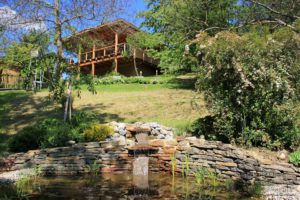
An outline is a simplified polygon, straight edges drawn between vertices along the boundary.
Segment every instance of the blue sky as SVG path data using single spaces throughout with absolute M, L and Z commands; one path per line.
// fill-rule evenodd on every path
M 124 6 L 119 16 L 116 16 L 109 20 L 113 20 L 115 18 L 122 18 L 132 23 L 138 27 L 140 27 L 141 22 L 142 24 L 143 19 L 139 18 L 136 17 L 138 13 L 147 9 L 147 3 L 143 0 L 125 0 L 126 2 L 124 3 L 128 6 Z M 21 17 L 17 18 L 15 16 L 18 11 L 16 11 L 10 8 L 9 5 L 4 2 L 0 0 L 0 25 L 1 23 L 5 24 L 10 21 L 15 22 L 11 20 L 13 19 L 17 22 L 21 22 L 25 20 Z M 46 27 L 53 29 L 53 23 L 52 26 L 47 26 L 50 25 L 46 23 L 42 23 L 36 24 L 37 23 L 30 24 L 26 23 L 26 24 L 21 25 L 17 23 L 17 24 L 15 28 L 22 32 L 27 30 L 27 28 L 36 27 L 37 25 L 37 29 L 44 29 L 40 27 L 44 27 L 46 30 Z M 86 23 L 85 25 L 81 24 L 76 24 L 76 21 L 73 25 L 76 27 L 77 31 L 79 31 L 83 29 L 99 25 L 99 21 L 90 21 L 90 23 Z M 6 36 L 11 39 L 8 41 L 13 41 L 13 40 L 18 38 L 19 31 L 9 31 L 6 35 Z M 71 33 L 63 33 L 63 37 L 67 36 Z M 14 0 L 12 0 L 13 3 Z M 51 1 L 53 0 L 48 0 Z
M 144 0 L 126 0 L 125 3 L 128 6 L 124 6 L 119 15 L 118 18 L 120 17 L 125 19 L 130 22 L 139 27 L 143 19 L 139 18 L 136 17 L 137 14 L 142 11 L 146 10 L 147 4 Z M 6 7 L 7 8 L 11 9 L 5 2 L 1 2 L 1 0 L 0 1 L 0 8 L 2 9 Z M 5 17 L 5 13 L 4 10 L 0 10 L 0 24 L 2 19 L 3 22 L 3 14 Z M 98 23 L 100 23 L 95 21 L 94 23 L 92 22 L 93 25 L 98 25 Z M 81 29 L 84 27 L 80 27 L 79 23 L 77 28 Z M 8 11 L 15 12 L 14 10 L 10 10 Z M 112 20 L 114 17 L 111 19 Z
M 137 13 L 141 12 L 142 11 L 146 10 L 147 4 L 144 0 L 128 0 L 132 2 L 128 2 L 129 6 L 131 6 L 126 9 L 126 14 L 123 15 L 126 15 L 121 17 L 129 21 L 139 27 L 142 21 L 142 19 L 136 17 Z

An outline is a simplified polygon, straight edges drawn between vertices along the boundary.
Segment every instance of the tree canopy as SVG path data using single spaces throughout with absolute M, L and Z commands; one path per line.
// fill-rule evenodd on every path
M 194 133 L 204 135 L 208 138 L 251 146 L 255 145 L 265 146 L 269 148 L 296 148 L 300 143 L 300 131 L 298 125 L 298 114 L 297 109 L 299 98 L 300 53 L 299 48 L 300 43 L 299 28 L 299 15 L 300 4 L 299 0 L 277 0 L 273 1 L 267 0 L 217 0 L 213 1 L 207 0 L 147 0 L 149 9 L 139 15 L 145 18 L 143 25 L 150 33 L 139 33 L 130 38 L 131 42 L 147 51 L 160 60 L 160 67 L 169 73 L 196 72 L 198 76 L 196 88 L 200 91 L 204 92 L 211 115 L 196 121 L 193 126 Z
M 206 31 L 209 35 L 213 35 L 221 31 L 227 30 L 231 30 L 242 33 L 251 31 L 253 26 L 263 26 L 268 27 L 271 32 L 283 27 L 288 27 L 295 32 L 299 32 L 299 0 L 295 0 L 281 1 L 283 0 L 271 1 L 267 0 L 261 1 L 245 0 L 241 1 L 235 0 L 207 0 L 203 1 L 195 0 L 145 0 L 148 4 L 148 9 L 138 15 L 145 19 L 142 26 L 152 33 L 146 37 L 143 35 L 137 35 L 135 40 L 142 48 L 146 48 L 152 55 L 160 59 L 160 64 L 161 68 L 168 72 L 193 71 L 197 68 L 198 63 L 194 58 L 197 54 L 191 45 L 188 49 L 185 45 L 192 41 L 202 31 Z M 189 50 L 189 55 L 184 53 Z

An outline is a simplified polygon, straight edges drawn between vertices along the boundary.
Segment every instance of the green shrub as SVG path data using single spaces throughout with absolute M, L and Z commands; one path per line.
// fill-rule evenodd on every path
M 44 136 L 45 133 L 41 129 L 39 126 L 28 126 L 23 129 L 9 140 L 8 146 L 11 152 L 23 152 L 25 151 L 39 148 L 42 140 L 43 140 Z
M 94 123 L 89 126 L 89 127 L 84 130 L 83 134 L 85 141 L 102 141 L 106 139 L 106 138 L 114 133 L 114 131 L 112 127 L 106 124 L 98 124 Z
M 48 127 L 46 134 L 42 142 L 41 143 L 41 147 L 46 148 L 52 147 L 56 147 L 65 146 L 67 142 L 67 141 L 72 140 L 71 127 L 69 124 L 65 124 L 61 123 L 56 126 Z
M 299 85 L 299 78 L 300 68 L 297 50 L 299 47 L 299 43 L 293 32 L 284 29 L 273 33 L 267 32 L 263 35 L 255 31 L 242 35 L 229 31 L 220 32 L 212 37 L 205 33 L 201 33 L 199 37 L 199 51 L 201 55 L 203 66 L 199 67 L 199 72 L 197 80 L 196 88 L 200 91 L 204 92 L 207 104 L 212 117 L 207 117 L 196 122 L 196 134 L 204 134 L 209 139 L 221 140 L 225 142 L 236 143 L 249 146 L 263 146 L 273 149 L 289 148 L 292 149 L 300 144 L 300 131 L 297 122 L 299 117 L 296 111 L 298 105 L 297 100 L 297 85 Z
M 300 166 L 300 151 L 296 151 L 292 153 L 289 155 L 289 162 L 296 166 Z
M 120 78 L 116 78 L 112 76 L 104 76 L 106 77 L 96 78 L 94 79 L 96 85 L 100 85 L 117 84 L 164 84 L 169 82 L 171 80 L 165 79 L 160 80 L 159 78 L 155 77 L 151 78 L 139 77 L 128 77 L 120 76 Z
M 29 150 L 40 148 L 44 148 L 65 146 L 68 140 L 74 140 L 77 142 L 81 142 L 85 141 L 85 137 L 83 133 L 91 124 L 96 122 L 96 115 L 92 113 L 86 112 L 78 112 L 73 115 L 71 122 L 64 122 L 61 120 L 51 118 L 40 121 L 35 124 L 31 126 L 26 127 L 10 139 L 9 143 L 9 147 L 10 151 L 15 152 L 23 152 Z M 101 131 L 104 132 L 108 130 L 102 128 Z

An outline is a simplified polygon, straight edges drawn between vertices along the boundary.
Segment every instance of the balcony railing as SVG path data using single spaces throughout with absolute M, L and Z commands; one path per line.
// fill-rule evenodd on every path
M 100 60 L 112 58 L 116 56 L 122 56 L 124 51 L 128 48 L 126 43 L 121 43 L 117 45 L 117 55 L 115 55 L 115 45 L 108 46 L 90 51 L 85 52 L 80 54 L 80 63 L 85 63 L 87 62 Z
M 79 62 L 82 66 L 87 65 L 89 65 L 92 61 L 95 62 L 99 62 L 114 59 L 115 57 L 119 58 L 124 56 L 124 52 L 127 51 L 131 51 L 135 57 L 139 59 L 156 65 L 158 64 L 158 60 L 152 58 L 147 55 L 144 50 L 138 48 L 132 49 L 130 47 L 127 43 L 121 43 L 117 45 L 117 55 L 115 55 L 115 45 L 108 46 L 101 48 L 95 49 L 91 51 L 84 52 L 78 55 L 80 59 Z

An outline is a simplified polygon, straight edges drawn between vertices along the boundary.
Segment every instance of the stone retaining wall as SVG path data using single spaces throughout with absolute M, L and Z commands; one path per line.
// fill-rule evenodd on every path
M 235 180 L 252 181 L 257 180 L 270 183 L 300 185 L 300 168 L 297 168 L 290 164 L 284 162 L 280 163 L 273 163 L 267 159 L 256 158 L 249 154 L 247 151 L 229 144 L 190 137 L 173 139 L 172 129 L 161 126 L 155 123 L 127 125 L 122 123 L 112 123 L 115 128 L 115 134 L 110 138 L 102 142 L 79 143 L 71 146 L 29 151 L 25 153 L 19 153 L 13 154 L 4 159 L 4 163 L 0 169 L 3 171 L 9 171 L 40 166 L 43 172 L 47 174 L 66 175 L 87 173 L 91 164 L 96 163 L 101 165 L 101 172 L 112 172 L 132 170 L 132 160 L 141 153 L 149 156 L 150 163 L 149 170 L 154 171 L 170 171 L 171 167 L 171 156 L 175 155 L 176 161 L 176 172 L 181 173 L 182 169 L 182 165 L 186 165 L 186 159 L 188 159 L 189 171 L 191 175 L 200 167 L 216 170 L 220 178 L 226 179 L 230 178 Z M 142 133 L 148 133 L 147 145 L 139 146 L 136 139 L 136 135 Z

